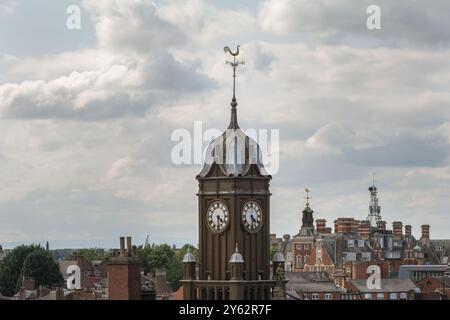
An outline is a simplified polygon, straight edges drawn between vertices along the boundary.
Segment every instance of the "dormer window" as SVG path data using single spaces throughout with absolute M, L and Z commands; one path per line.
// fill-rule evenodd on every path
M 355 244 L 355 241 L 352 239 L 347 241 L 347 245 L 349 248 L 353 248 Z
M 356 261 L 356 253 L 352 252 L 347 252 L 346 255 L 346 260 L 349 261 Z

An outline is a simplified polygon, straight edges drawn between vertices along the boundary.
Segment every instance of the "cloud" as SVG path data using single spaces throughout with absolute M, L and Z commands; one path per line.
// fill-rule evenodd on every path
M 181 44 L 184 40 L 184 35 L 181 29 L 175 24 L 169 23 L 159 18 L 156 13 L 156 9 L 152 2 L 140 0 L 136 1 L 128 0 L 98 1 L 85 0 L 82 3 L 92 16 L 94 23 L 100 48 L 103 48 L 121 52 L 129 50 L 143 53 L 148 52 L 153 53 L 156 51 L 165 51 L 171 46 Z
M 13 0 L 5 0 L 1 3 L 0 4 L 0 16 L 6 17 L 7 16 L 13 14 L 14 10 L 15 11 L 17 4 L 17 2 Z
M 141 115 L 154 106 L 171 100 L 175 100 L 183 95 L 204 90 L 215 85 L 207 76 L 198 73 L 194 64 L 188 64 L 175 60 L 169 50 L 172 45 L 182 44 L 183 33 L 177 26 L 164 21 L 157 16 L 153 5 L 146 1 L 83 1 L 84 6 L 92 16 L 95 26 L 99 43 L 97 49 L 83 51 L 77 54 L 63 53 L 59 56 L 25 59 L 25 67 L 20 65 L 19 59 L 9 58 L 4 62 L 16 77 L 26 77 L 29 73 L 34 74 L 34 69 L 46 78 L 3 83 L 0 87 L 0 116 L 12 118 L 61 118 L 102 119 L 118 117 L 124 115 Z M 67 59 L 74 59 L 72 66 L 81 69 L 77 71 L 67 69 Z M 54 78 L 50 78 L 48 74 L 55 74 Z M 19 64 L 19 72 L 14 66 Z M 54 67 L 56 61 L 58 68 Z
M 448 12 L 448 1 L 444 0 L 434 1 L 430 3 L 419 1 L 397 0 L 399 1 L 381 0 L 374 1 L 370 0 L 353 1 L 349 0 L 320 0 L 316 1 L 302 0 L 267 0 L 261 6 L 259 14 L 262 28 L 279 36 L 294 35 L 315 43 L 329 43 L 342 44 L 359 47 L 370 46 L 385 46 L 396 47 L 400 46 L 441 47 L 447 47 L 450 39 L 450 23 L 447 18 Z M 378 5 L 381 10 L 382 30 L 369 30 L 366 26 L 366 21 L 369 16 L 366 11 L 370 5 Z
M 449 51 L 444 44 L 447 34 L 435 31 L 442 23 L 442 12 L 437 13 L 440 2 L 429 4 L 431 9 L 418 12 L 419 2 L 412 3 L 399 12 L 391 10 L 399 5 L 382 2 L 383 28 L 379 34 L 369 33 L 365 28 L 365 2 L 350 5 L 350 1 L 268 1 L 261 7 L 240 2 L 229 3 L 194 0 L 161 2 L 154 6 L 150 1 L 83 1 L 83 13 L 92 21 L 93 29 L 82 29 L 95 41 L 67 51 L 61 49 L 38 54 L 32 50 L 19 57 L 12 46 L 0 56 L 0 230 L 9 242 L 47 238 L 67 240 L 91 239 L 94 245 L 103 239 L 113 239 L 124 233 L 143 238 L 148 233 L 158 241 L 197 242 L 197 174 L 202 166 L 175 166 L 169 157 L 175 143 L 170 140 L 172 130 L 184 128 L 193 133 L 193 121 L 202 120 L 203 129 L 225 129 L 229 121 L 232 75 L 222 47 L 241 44 L 241 57 L 247 63 L 239 69 L 237 81 L 238 118 L 241 128 L 280 129 L 280 170 L 272 179 L 271 232 L 296 233 L 304 186 L 313 190 L 315 217 L 331 220 L 339 216 L 366 217 L 372 172 L 376 172 L 384 216 L 389 221 L 401 219 L 416 226 L 426 222 L 432 223 L 432 235 L 447 236 L 450 118 L 448 83 L 450 79 Z M 422 32 L 413 20 L 426 22 Z M 393 22 L 402 28 L 392 33 Z

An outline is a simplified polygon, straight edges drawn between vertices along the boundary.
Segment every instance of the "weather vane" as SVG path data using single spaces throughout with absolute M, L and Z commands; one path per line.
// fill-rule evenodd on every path
M 236 68 L 240 65 L 245 65 L 245 63 L 246 62 L 237 60 L 236 58 L 239 54 L 239 51 L 240 45 L 238 45 L 237 48 L 236 52 L 232 52 L 230 48 L 228 46 L 224 47 L 224 51 L 225 53 L 229 53 L 232 57 L 233 55 L 233 61 L 228 61 L 227 59 L 226 63 L 231 65 L 233 69 L 233 101 L 235 101 L 236 100 L 235 95 L 236 72 Z
M 310 190 L 307 188 L 305 188 L 306 195 L 305 200 L 306 198 L 306 205 L 308 208 L 309 204 L 309 200 L 313 198 L 309 196 Z

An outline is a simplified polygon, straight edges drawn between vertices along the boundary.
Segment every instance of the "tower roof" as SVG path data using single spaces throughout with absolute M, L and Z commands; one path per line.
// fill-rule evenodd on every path
M 268 176 L 263 164 L 262 157 L 262 153 L 260 148 L 256 141 L 247 136 L 237 125 L 237 120 L 236 123 L 236 127 L 231 129 L 227 129 L 222 135 L 213 140 L 207 148 L 204 166 L 202 170 L 199 174 L 200 177 L 205 177 L 210 171 L 213 165 L 217 164 L 225 176 L 241 176 L 246 175 L 252 165 L 256 165 L 261 175 Z M 232 120 L 230 126 L 234 125 Z
M 188 250 L 184 256 L 183 257 L 182 263 L 189 263 L 196 262 L 196 260 L 193 254 L 191 252 L 189 247 Z
M 231 263 L 244 263 L 244 261 L 243 257 L 239 252 L 237 243 L 236 246 L 235 251 L 232 255 L 229 261 Z
M 256 165 L 261 175 L 268 176 L 268 174 L 264 168 L 262 154 L 261 150 L 257 142 L 252 139 L 243 132 L 239 127 L 237 119 L 237 100 L 235 96 L 235 90 L 236 68 L 244 62 L 236 61 L 236 56 L 239 55 L 239 45 L 235 54 L 229 48 L 225 46 L 225 52 L 229 52 L 233 57 L 233 62 L 228 62 L 233 68 L 233 96 L 231 102 L 231 117 L 229 125 L 227 129 L 223 134 L 212 141 L 207 148 L 205 162 L 203 169 L 199 174 L 199 177 L 205 177 L 210 171 L 214 164 L 218 165 L 225 176 L 241 176 L 246 175 L 252 165 Z

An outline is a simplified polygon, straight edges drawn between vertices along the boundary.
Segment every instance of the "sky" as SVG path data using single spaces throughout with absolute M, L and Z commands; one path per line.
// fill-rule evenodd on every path
M 202 121 L 203 127 L 224 130 L 228 124 L 232 82 L 223 47 L 241 45 L 240 57 L 247 63 L 237 71 L 238 122 L 242 128 L 278 129 L 280 134 L 279 171 L 273 175 L 271 186 L 271 233 L 296 234 L 300 225 L 306 187 L 311 190 L 311 205 L 316 219 L 327 219 L 329 227 L 337 217 L 367 218 L 370 187 L 375 172 L 383 219 L 390 225 L 396 220 L 411 225 L 415 235 L 420 237 L 420 225 L 431 224 L 431 238 L 450 238 L 450 14 L 450 0 L 314 0 L 215 1 L 193 0 L 150 1 L 140 0 L 0 0 L 0 244 L 7 248 L 22 243 L 50 241 L 50 247 L 118 247 L 118 237 L 131 235 L 139 245 L 149 234 L 151 242 L 181 245 L 198 242 L 197 176 L 202 165 L 176 165 L 171 161 L 172 131 L 183 128 L 193 132 L 194 121 Z M 377 4 L 381 10 L 381 30 L 369 30 L 366 25 L 368 5 Z M 81 29 L 67 29 L 68 5 L 78 5 L 81 10 Z

